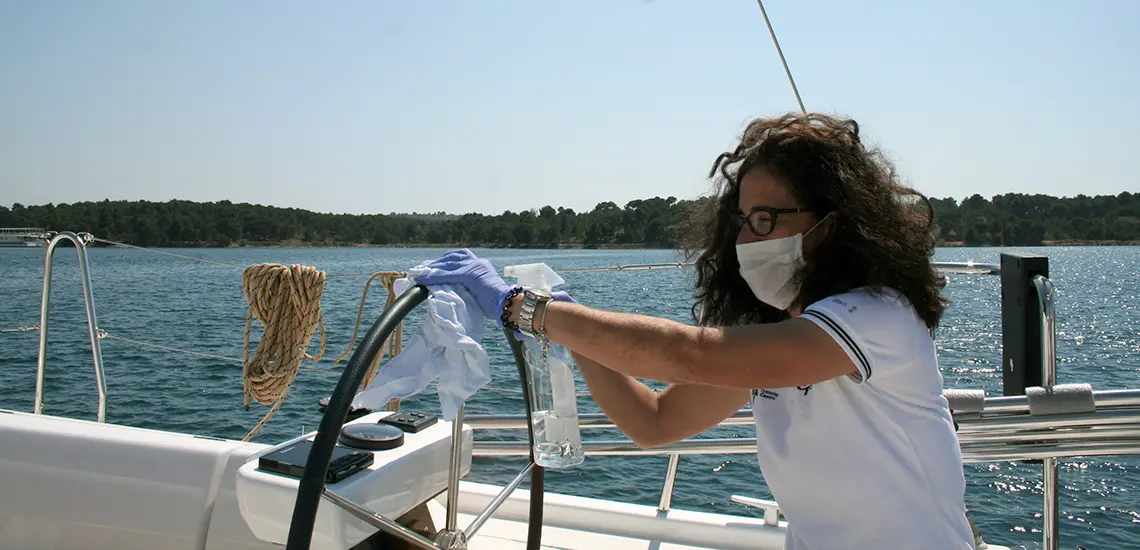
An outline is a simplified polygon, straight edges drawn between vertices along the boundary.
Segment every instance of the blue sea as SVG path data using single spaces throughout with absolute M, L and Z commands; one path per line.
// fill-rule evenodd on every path
M 109 422 L 237 439 L 243 437 L 268 410 L 257 404 L 243 411 L 241 365 L 246 307 L 241 288 L 241 267 L 263 262 L 314 265 L 331 274 L 367 274 L 381 270 L 402 270 L 442 254 L 442 249 L 251 249 L 165 250 L 238 266 L 226 267 L 138 250 L 100 248 L 89 251 L 100 328 L 116 337 L 215 356 L 207 357 L 147 347 L 118 339 L 101 340 L 106 366 Z M 1051 272 L 1059 290 L 1058 382 L 1089 382 L 1098 390 L 1140 387 L 1140 247 L 1072 247 L 1005 250 L 1049 255 Z M 1065 460 L 1061 462 L 1060 527 L 1063 548 L 1114 549 L 1136 547 L 1140 534 L 1140 457 Z M 997 276 L 951 275 L 945 293 L 953 302 L 937 335 L 945 386 L 1001 392 L 1000 284 Z M 45 410 L 48 414 L 95 419 L 95 383 L 74 249 L 58 249 L 54 281 Z M 967 503 L 987 541 L 1016 547 L 1040 548 L 1042 503 L 1040 466 L 1001 462 L 967 466 Z M 325 361 L 300 372 L 283 407 L 254 440 L 269 444 L 316 428 L 319 421 L 318 399 L 331 393 L 342 365 L 330 364 L 349 344 L 365 278 L 340 277 L 327 280 L 322 302 L 328 341 Z M 600 308 L 690 320 L 692 269 L 565 273 L 566 289 L 582 303 Z M 770 498 L 753 454 L 681 458 L 673 505 L 678 508 L 752 515 L 757 512 L 730 502 L 731 494 Z M 546 490 L 657 505 L 667 458 L 661 457 L 589 457 L 581 468 L 548 474 Z M 0 330 L 38 323 L 43 269 L 43 249 L 0 249 Z M 515 250 L 475 250 L 497 266 L 542 261 L 557 269 L 672 262 L 681 259 L 675 251 Z M 32 411 L 38 333 L 4 332 L 0 334 L 0 408 Z M 516 372 L 505 341 L 493 330 L 485 342 L 493 361 L 493 383 L 468 401 L 468 413 L 522 414 L 523 408 Z M 513 459 L 476 459 L 469 480 L 506 483 L 522 463 Z M 938 250 L 937 260 L 999 263 L 1000 248 L 955 248 Z M 433 387 L 403 405 L 439 413 Z M 384 292 L 374 287 L 365 312 L 366 326 L 382 312 Z M 713 429 L 705 437 L 749 436 L 750 427 Z M 587 395 L 579 398 L 580 411 L 597 412 L 594 402 Z M 585 431 L 586 438 L 613 438 L 614 431 Z M 407 320 L 406 340 L 418 325 L 418 312 Z

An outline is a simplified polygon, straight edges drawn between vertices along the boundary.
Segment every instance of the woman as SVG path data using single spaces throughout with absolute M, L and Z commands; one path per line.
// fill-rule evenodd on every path
M 719 191 L 697 266 L 697 327 L 648 316 L 603 311 L 507 285 L 487 262 L 464 250 L 454 251 L 429 264 L 439 274 L 418 281 L 424 285 L 463 284 L 489 316 L 528 335 L 557 342 L 572 350 L 595 401 L 633 441 L 646 448 L 677 441 L 709 429 L 750 402 L 755 414 L 760 470 L 788 520 L 787 549 L 882 548 L 970 549 L 974 540 L 964 512 L 964 471 L 931 335 L 945 308 L 932 263 L 931 210 L 924 196 L 900 184 L 889 162 L 861 142 L 856 122 L 815 114 L 753 120 L 735 151 L 718 156 L 711 175 L 719 174 Z M 672 383 L 656 393 L 634 377 Z

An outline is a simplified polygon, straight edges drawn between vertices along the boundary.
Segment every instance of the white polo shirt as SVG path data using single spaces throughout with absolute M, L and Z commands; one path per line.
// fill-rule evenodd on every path
M 837 341 L 857 367 L 857 373 L 808 386 L 754 390 L 752 402 L 757 432 L 759 464 L 766 481 L 788 521 L 786 550 L 811 550 L 899 548 L 930 550 L 973 550 L 973 536 L 965 515 L 964 498 L 965 483 L 961 455 L 947 401 L 942 395 L 942 380 L 930 332 L 902 295 L 889 289 L 878 295 L 864 288 L 812 303 L 800 316 L 817 324 Z

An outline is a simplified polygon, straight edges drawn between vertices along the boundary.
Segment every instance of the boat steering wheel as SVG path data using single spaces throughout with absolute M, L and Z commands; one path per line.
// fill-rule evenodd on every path
M 427 299 L 429 292 L 426 286 L 414 285 L 403 292 L 379 317 L 364 336 L 348 362 L 331 396 L 318 428 L 299 485 L 285 550 L 309 550 L 319 504 L 326 491 L 325 476 L 341 430 L 346 420 L 353 399 L 370 366 L 382 351 L 384 343 L 408 313 Z M 529 523 L 527 549 L 536 550 L 540 547 L 543 501 L 543 468 L 534 463 L 533 447 L 534 441 L 533 429 L 528 422 L 528 435 L 531 445 L 531 471 Z M 523 387 L 528 416 L 532 413 L 533 404 L 527 391 L 528 375 L 522 353 L 521 344 L 509 330 L 503 332 L 511 346 Z M 440 530 L 441 538 L 429 546 L 442 550 L 452 550 L 466 547 L 462 531 Z M 391 526 L 382 529 L 398 536 L 407 535 L 390 532 Z M 421 536 L 418 543 L 428 543 Z M 458 491 L 457 486 L 448 489 Z

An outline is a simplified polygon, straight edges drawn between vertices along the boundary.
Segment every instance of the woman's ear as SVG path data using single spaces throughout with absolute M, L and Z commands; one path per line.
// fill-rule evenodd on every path
M 831 235 L 835 230 L 836 232 L 840 218 L 840 214 L 836 211 L 832 211 L 826 215 L 823 227 L 825 230 L 825 238 Z
M 814 249 L 831 237 L 837 229 L 839 221 L 839 213 L 833 210 L 823 217 L 817 224 L 814 230 L 809 233 L 806 237 L 809 242 L 805 243 L 809 248 Z

